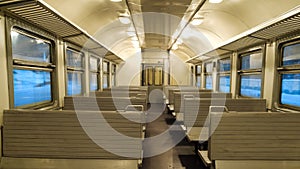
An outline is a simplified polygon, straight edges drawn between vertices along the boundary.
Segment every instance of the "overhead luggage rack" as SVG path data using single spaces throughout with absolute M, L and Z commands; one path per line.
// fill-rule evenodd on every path
M 46 30 L 62 39 L 63 40 L 75 44 L 84 48 L 90 52 L 103 56 L 108 53 L 112 54 L 104 46 L 85 31 L 70 21 L 65 18 L 56 11 L 52 7 L 48 5 L 44 2 L 40 0 L 10 0 L 4 2 L 0 0 L 0 9 L 6 13 L 23 19 Z M 112 60 L 118 63 L 124 61 L 114 54 L 116 59 Z
M 274 19 L 261 24 L 253 28 L 234 37 L 226 41 L 217 47 L 212 50 L 207 51 L 200 54 L 186 61 L 188 63 L 193 63 L 193 60 L 199 59 L 201 56 L 214 57 L 219 56 L 227 53 L 237 51 L 257 45 L 272 41 L 275 41 L 282 38 L 286 36 L 290 36 L 295 35 L 300 33 L 300 5 L 287 13 L 286 13 L 281 16 Z

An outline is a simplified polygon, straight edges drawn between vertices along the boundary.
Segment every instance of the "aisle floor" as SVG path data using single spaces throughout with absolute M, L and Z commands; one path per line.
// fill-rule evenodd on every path
M 162 149 L 169 144 L 165 142 L 167 140 L 171 142 L 176 140 L 180 135 L 183 139 L 174 147 L 158 155 L 151 157 L 144 157 L 142 169 L 207 169 L 199 158 L 194 152 L 194 146 L 188 142 L 184 136 L 185 134 L 179 125 L 176 124 L 178 123 L 173 121 L 176 120 L 169 114 L 165 112 L 167 111 L 162 112 L 162 105 L 155 105 L 155 108 L 153 105 L 148 114 L 148 119 L 153 119 L 157 117 L 153 122 L 147 123 L 146 138 L 150 138 L 158 135 L 164 132 L 171 138 L 164 140 L 163 138 L 159 144 L 160 148 L 156 145 L 144 147 L 144 155 L 148 156 L 150 153 L 146 151 L 154 151 L 158 149 Z M 171 125 L 175 125 L 176 130 L 169 130 Z

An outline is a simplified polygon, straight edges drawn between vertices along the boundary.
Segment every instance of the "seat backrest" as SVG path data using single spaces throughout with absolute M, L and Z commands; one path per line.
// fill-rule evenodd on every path
M 139 112 L 120 112 L 112 111 L 108 112 L 90 111 L 67 111 L 23 110 L 4 110 L 3 129 L 3 156 L 8 157 L 39 158 L 68 158 L 75 159 L 79 158 L 116 159 L 140 159 L 142 150 L 142 124 L 130 120 L 142 120 L 143 114 Z M 123 116 L 130 117 L 129 120 Z
M 267 112 L 231 112 L 227 113 L 210 113 L 210 134 L 211 136 L 209 140 L 209 158 L 212 160 L 284 160 L 288 161 L 291 160 L 300 160 L 300 135 L 299 131 L 300 127 L 300 112 L 295 113 Z
M 99 110 L 104 111 L 108 111 L 125 110 L 128 105 L 141 105 L 145 108 L 143 109 L 146 110 L 147 106 L 146 98 L 130 97 L 117 97 L 111 98 L 113 97 L 83 97 L 80 96 L 76 97 L 65 97 L 64 100 L 64 110 L 90 110 L 97 111 Z
M 264 99 L 244 99 L 246 98 L 236 99 L 227 98 L 222 99 L 214 98 L 215 99 L 205 98 L 185 98 L 184 101 L 184 125 L 188 127 L 203 127 L 209 125 L 204 123 L 208 121 L 208 117 L 210 106 L 226 106 L 229 111 L 250 112 L 254 112 L 258 111 L 261 112 L 265 112 L 267 111 L 266 106 L 266 100 Z
M 176 113 L 183 112 L 184 110 L 184 106 L 183 101 L 186 96 L 190 96 L 196 98 L 232 98 L 232 94 L 230 93 L 222 93 L 204 92 L 175 92 L 174 95 L 174 112 L 178 112 Z

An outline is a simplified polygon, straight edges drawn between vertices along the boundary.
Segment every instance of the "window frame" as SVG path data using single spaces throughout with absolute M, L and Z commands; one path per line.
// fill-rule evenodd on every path
M 90 54 L 89 59 L 89 78 L 90 76 L 89 81 L 90 79 L 89 84 L 89 91 L 92 92 L 100 91 L 101 89 L 101 64 L 100 66 L 101 62 L 101 57 L 98 56 L 93 54 Z M 99 87 L 95 90 L 91 90 L 91 86 L 90 88 L 91 82 L 91 78 L 92 74 L 97 74 L 97 87 Z M 97 70 L 91 70 L 91 63 L 90 65 L 91 58 L 93 58 L 97 60 Z
M 102 75 L 103 73 L 102 78 L 102 89 L 110 89 L 108 88 L 112 87 L 110 85 L 110 62 L 107 60 L 103 60 L 102 63 Z M 107 87 L 105 88 L 104 85 L 104 75 L 107 75 Z M 107 64 L 107 69 L 105 72 L 104 68 L 104 64 Z
M 231 90 L 232 82 L 231 84 L 232 74 L 232 58 L 230 54 L 228 55 L 223 56 L 225 57 L 221 57 L 217 62 L 217 66 L 218 64 L 217 69 L 217 91 L 220 92 L 221 92 L 220 89 L 220 77 L 222 77 L 229 76 L 230 78 L 229 94 L 230 92 L 231 94 Z M 230 70 L 228 71 L 220 71 L 220 61 L 223 60 L 227 60 L 229 59 L 230 61 Z
M 112 88 L 114 86 L 116 86 L 116 78 L 117 80 L 116 76 L 117 64 L 113 63 L 111 65 L 111 77 L 112 81 L 111 84 Z M 114 78 L 114 82 L 113 80 Z M 115 83 L 112 83 L 113 82 Z
M 202 65 L 198 64 L 200 65 L 195 65 L 195 86 L 201 88 L 202 88 L 202 83 L 201 85 L 202 81 L 201 79 L 202 77 Z M 200 77 L 200 86 L 196 85 L 198 84 L 198 77 Z M 200 67 L 200 72 L 198 72 L 198 68 Z
M 210 89 L 206 87 L 207 83 L 207 76 L 211 76 L 212 80 L 212 86 L 211 90 L 215 89 L 214 88 L 214 84 L 213 83 L 214 81 L 213 76 L 214 62 L 213 61 L 210 61 L 206 62 L 202 65 L 204 65 L 204 78 L 205 82 L 203 87 L 206 89 Z M 206 64 L 207 66 L 207 64 L 211 64 L 212 68 L 211 72 L 207 72 Z
M 57 57 L 56 48 L 56 38 L 51 34 L 38 27 L 32 27 L 30 24 L 24 23 L 20 20 L 8 19 L 6 26 L 6 34 L 7 38 L 6 39 L 7 45 L 6 47 L 8 59 L 7 58 L 8 68 L 8 82 L 10 87 L 9 88 L 9 107 L 12 108 L 37 109 L 44 108 L 49 107 L 47 108 L 53 107 L 53 108 L 58 106 L 58 94 L 57 89 L 58 89 L 56 76 L 57 72 L 56 66 L 57 62 L 56 55 Z M 50 83 L 51 101 L 46 101 L 36 102 L 19 106 L 15 106 L 14 76 L 13 71 L 14 69 L 23 70 L 32 70 L 50 72 Z M 16 58 L 15 60 L 13 57 L 13 50 L 11 34 L 13 30 L 14 31 L 24 36 L 35 39 L 41 40 L 49 45 L 49 56 L 50 54 L 49 62 L 42 62 Z
M 256 75 L 260 74 L 261 76 L 261 82 L 260 97 L 258 98 L 263 98 L 264 96 L 264 81 L 265 67 L 266 49 L 265 50 L 266 46 L 264 43 L 263 45 L 257 46 L 256 47 L 241 51 L 237 53 L 237 59 L 238 57 L 237 66 L 237 80 L 236 91 L 238 95 L 238 97 L 243 98 L 257 98 L 255 97 L 251 97 L 242 95 L 241 92 L 241 77 L 244 75 Z M 243 70 L 241 69 L 242 65 L 242 60 L 241 58 L 246 56 L 250 54 L 256 53 L 260 53 L 261 51 L 262 57 L 262 67 L 260 68 Z
M 300 44 L 300 37 L 298 36 L 296 37 L 294 37 L 287 40 L 277 41 L 277 46 L 276 50 L 277 58 L 277 66 L 276 70 L 277 78 L 277 88 L 274 87 L 275 91 L 274 92 L 276 93 L 277 97 L 274 101 L 278 103 L 279 104 L 275 104 L 275 108 L 278 109 L 287 109 L 296 110 L 300 111 L 300 107 L 281 103 L 281 97 L 282 97 L 281 93 L 282 89 L 282 75 L 287 74 L 300 74 L 300 64 L 288 65 L 284 66 L 283 63 L 283 57 L 284 47 L 289 46 L 295 44 Z
M 84 95 L 86 91 L 85 90 L 85 78 L 86 80 L 85 73 L 86 69 L 85 62 L 85 56 L 86 58 L 84 51 L 80 47 L 70 43 L 66 42 L 65 41 L 64 50 L 64 59 L 65 65 L 64 63 L 65 69 L 65 96 L 82 96 Z M 81 75 L 81 84 L 82 88 L 81 90 L 81 94 L 72 95 L 68 95 L 68 72 L 73 72 L 82 74 Z M 78 68 L 66 65 L 68 64 L 67 57 L 67 50 L 70 50 L 74 52 L 81 53 L 82 53 L 82 67 L 80 68 Z

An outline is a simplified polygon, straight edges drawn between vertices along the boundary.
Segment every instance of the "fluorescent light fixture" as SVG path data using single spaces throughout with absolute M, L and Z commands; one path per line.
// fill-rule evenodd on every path
M 173 50 L 177 50 L 178 49 L 178 45 L 176 43 L 174 44 L 173 44 L 172 48 Z
M 192 19 L 191 24 L 196 26 L 202 24 L 204 20 L 204 18 L 202 17 L 198 17 L 200 18 L 193 18 L 193 21 Z
M 133 41 L 138 41 L 138 40 L 137 36 L 134 36 L 130 39 Z
M 111 0 L 109 1 L 116 2 L 121 2 L 123 0 Z
M 135 31 L 127 31 L 127 35 L 130 36 L 136 36 L 136 35 Z
M 224 0 L 209 0 L 210 3 L 220 3 Z
M 131 23 L 131 21 L 129 17 L 125 16 L 119 16 L 119 21 L 123 24 L 127 24 Z

